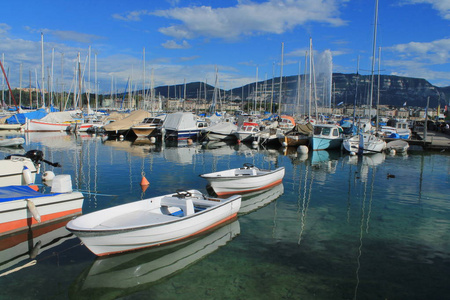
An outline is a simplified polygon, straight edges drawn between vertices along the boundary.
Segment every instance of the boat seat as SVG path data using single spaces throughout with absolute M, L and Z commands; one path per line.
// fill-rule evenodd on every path
M 188 216 L 194 213 L 194 207 L 193 203 L 191 199 L 183 199 L 175 197 L 163 197 L 161 200 L 160 204 L 161 206 L 172 207 L 179 207 L 183 212 L 183 216 Z
M 255 169 L 251 169 L 241 168 L 235 171 L 235 176 L 252 176 L 257 175 L 257 173 Z

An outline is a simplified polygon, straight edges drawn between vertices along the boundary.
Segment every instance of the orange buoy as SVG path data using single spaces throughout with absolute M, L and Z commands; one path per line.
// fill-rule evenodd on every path
M 149 181 L 144 177 L 146 176 L 143 176 L 140 184 L 142 186 L 148 186 L 150 184 Z

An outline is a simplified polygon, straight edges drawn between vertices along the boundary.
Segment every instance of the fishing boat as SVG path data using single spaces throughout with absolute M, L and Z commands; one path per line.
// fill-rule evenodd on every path
M 342 129 L 340 126 L 332 124 L 318 124 L 314 126 L 313 134 L 310 138 L 310 146 L 312 150 L 325 150 L 336 149 L 340 148 L 343 140 Z
M 257 191 L 271 187 L 281 183 L 285 173 L 284 167 L 281 167 L 274 170 L 268 170 L 260 169 L 249 163 L 245 163 L 243 167 L 205 174 L 199 175 L 208 181 L 210 186 L 218 196 Z
M 21 146 L 25 143 L 25 139 L 20 137 L 15 137 L 17 138 L 10 138 L 0 139 L 0 147 L 16 147 Z
M 76 215 L 81 213 L 84 196 L 79 192 L 73 192 L 70 175 L 58 175 L 53 178 L 52 184 L 51 193 L 46 194 L 36 191 L 29 186 L 15 185 L 0 187 L 0 235 L 12 233 L 42 225 L 52 221 Z
M 200 233 L 235 217 L 241 205 L 241 196 L 237 195 L 224 199 L 207 197 L 197 190 L 179 191 L 174 194 L 165 195 L 138 201 L 101 210 L 81 216 L 69 222 L 65 228 L 77 235 L 90 251 L 99 256 L 124 252 L 147 247 L 163 245 L 184 239 Z
M 342 145 L 345 150 L 351 153 L 365 154 L 369 154 L 380 153 L 386 149 L 386 142 L 382 139 L 370 133 L 361 133 L 344 139 Z

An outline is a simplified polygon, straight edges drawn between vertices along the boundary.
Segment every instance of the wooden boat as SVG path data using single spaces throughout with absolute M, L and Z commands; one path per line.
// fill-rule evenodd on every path
M 7 234 L 39 226 L 58 219 L 67 218 L 81 213 L 84 196 L 79 192 L 73 192 L 72 189 L 70 175 L 58 175 L 53 179 L 52 186 L 52 192 L 49 194 L 43 194 L 34 190 L 28 186 L 18 186 L 14 185 L 10 186 L 0 187 L 0 235 Z
M 364 154 L 369 154 L 380 153 L 386 149 L 386 142 L 382 139 L 370 133 L 360 133 L 362 134 L 352 136 L 344 139 L 343 142 L 343 146 L 345 150 L 351 153 Z
M 283 134 L 280 134 L 276 137 L 278 137 L 280 143 L 285 147 L 297 147 L 301 145 L 308 145 L 309 143 L 310 136 L 312 135 L 313 130 L 313 126 L 310 122 L 306 124 L 296 124 L 294 128 L 291 130 Z
M 310 138 L 310 147 L 314 150 L 325 150 L 336 149 L 340 148 L 343 140 L 342 132 L 342 128 L 340 126 L 331 124 L 318 124 L 314 125 L 314 129 L 313 134 Z
M 184 239 L 200 233 L 235 217 L 241 205 L 241 196 L 237 195 L 226 199 L 210 198 L 195 190 L 189 190 L 143 200 L 108 208 L 81 216 L 69 222 L 66 227 L 70 231 L 77 235 L 90 251 L 99 256 L 106 255 L 166 244 Z
M 281 167 L 274 170 L 266 170 L 260 169 L 247 162 L 242 168 L 238 168 L 200 175 L 200 176 L 208 181 L 211 187 L 218 196 L 249 192 L 265 189 L 281 183 L 285 173 L 284 167 Z
M 21 146 L 25 143 L 25 139 L 20 137 L 15 137 L 17 138 L 12 138 L 0 139 L 0 147 L 16 147 Z

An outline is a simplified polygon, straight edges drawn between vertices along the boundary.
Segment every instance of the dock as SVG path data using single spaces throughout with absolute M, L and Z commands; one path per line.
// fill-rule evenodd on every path
M 410 146 L 417 146 L 421 147 L 425 150 L 437 151 L 441 151 L 450 150 L 450 131 L 443 132 L 428 130 L 426 134 L 426 138 L 425 139 L 425 133 L 423 130 L 424 129 L 413 132 L 413 137 L 408 142 Z

